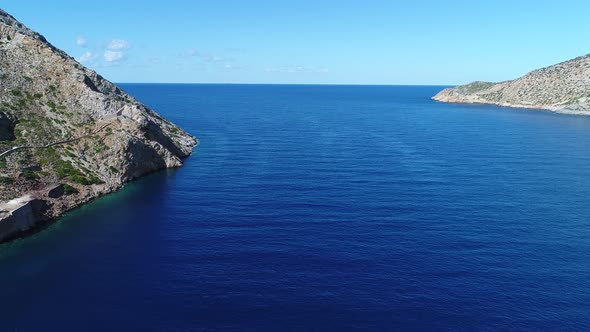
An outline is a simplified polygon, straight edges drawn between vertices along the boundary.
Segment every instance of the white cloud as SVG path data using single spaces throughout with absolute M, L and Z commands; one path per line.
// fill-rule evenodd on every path
M 203 57 L 203 60 L 209 62 L 223 62 L 227 60 L 229 60 L 224 57 L 220 56 L 206 55 L 208 56 Z
M 199 56 L 201 54 L 198 50 L 192 49 L 191 49 L 187 51 L 187 55 L 192 56 Z
M 271 67 L 265 68 L 265 72 L 274 73 L 328 73 L 329 69 L 328 68 L 320 67 L 321 68 L 315 67 L 309 67 L 297 65 L 293 66 L 273 67 Z
M 231 64 L 227 64 L 223 65 L 223 68 L 227 70 L 239 70 L 244 68 L 243 66 Z
M 195 58 L 200 66 L 204 66 L 204 68 L 214 69 L 233 70 L 240 70 L 246 68 L 242 65 L 240 65 L 238 60 L 231 56 L 215 54 L 214 53 L 204 52 L 197 49 L 188 49 L 182 54 L 177 55 L 182 59 L 186 59 L 186 57 L 191 57 Z M 229 52 L 227 49 L 224 51 Z M 182 65 L 187 65 L 186 63 Z
M 147 60 L 147 62 L 153 64 L 157 64 L 161 63 L 161 58 L 157 57 L 149 57 Z
M 129 42 L 125 40 L 121 39 L 114 39 L 112 40 L 111 40 L 107 47 L 108 50 L 116 51 L 125 50 L 129 49 L 131 47 Z
M 117 51 L 106 50 L 104 53 L 104 60 L 109 63 L 115 63 L 119 62 L 124 59 L 124 55 L 125 56 L 123 52 Z
M 88 42 L 88 41 L 85 37 L 81 36 L 78 36 L 76 40 L 76 45 L 82 47 L 86 47 Z
M 191 49 L 187 51 L 187 55 L 194 57 L 196 57 L 205 62 L 229 62 L 233 60 L 233 59 L 226 57 L 217 55 L 213 55 L 208 53 L 204 53 L 195 49 Z
M 79 57 L 76 59 L 81 63 L 86 63 L 92 60 L 96 57 L 94 53 L 90 52 L 86 52 Z

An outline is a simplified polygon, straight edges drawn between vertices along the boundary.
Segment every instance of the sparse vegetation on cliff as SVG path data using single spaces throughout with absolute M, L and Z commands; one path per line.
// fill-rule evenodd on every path
M 188 156 L 196 143 L 196 139 L 158 115 L 95 72 L 84 67 L 70 57 L 47 42 L 45 38 L 25 27 L 4 11 L 0 10 L 0 205 L 17 197 L 33 197 L 47 207 L 42 217 L 52 218 L 99 195 L 118 189 L 126 182 L 159 169 L 183 165 L 181 158 Z M 55 185 L 60 186 L 67 195 L 56 195 Z M 11 216 L 0 212 L 0 221 Z M 0 234 L 0 242 L 6 235 Z M 53 142 L 64 142 L 53 146 Z M 52 187 L 52 195 L 47 194 Z
M 505 106 L 545 109 L 554 111 L 581 114 L 590 114 L 590 55 L 586 55 L 558 64 L 533 71 L 518 79 L 499 83 L 476 82 L 453 88 L 445 89 L 432 98 L 444 102 L 494 104 Z

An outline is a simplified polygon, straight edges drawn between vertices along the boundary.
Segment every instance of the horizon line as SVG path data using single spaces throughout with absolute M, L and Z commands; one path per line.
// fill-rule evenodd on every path
M 409 86 L 438 87 L 454 87 L 462 84 L 380 84 L 346 83 L 249 83 L 215 82 L 113 82 L 115 84 L 136 84 L 153 85 L 157 84 L 164 85 L 166 84 L 171 85 L 274 85 L 297 86 Z

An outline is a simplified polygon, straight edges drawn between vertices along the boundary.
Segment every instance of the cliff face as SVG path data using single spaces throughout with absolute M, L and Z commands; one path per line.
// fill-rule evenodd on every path
M 183 158 L 191 154 L 197 141 L 194 137 L 163 118 L 93 71 L 86 68 L 46 41 L 44 37 L 24 26 L 4 11 L 0 10 L 0 241 L 33 227 L 37 220 L 51 219 L 91 199 L 119 188 L 126 182 L 159 169 L 181 166 Z M 35 207 L 24 222 L 18 216 L 23 206 L 32 206 L 32 201 Z M 16 219 L 14 228 L 8 225 Z
M 503 106 L 542 109 L 565 113 L 590 115 L 590 55 L 585 55 L 559 64 L 533 71 L 518 79 L 499 83 L 477 82 L 443 90 L 432 98 L 435 100 L 445 102 L 493 104 Z

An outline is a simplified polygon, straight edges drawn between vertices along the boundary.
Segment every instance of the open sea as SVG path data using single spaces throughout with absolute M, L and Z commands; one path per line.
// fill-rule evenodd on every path
M 389 331 L 402 330 L 471 331 L 508 330 L 590 330 L 590 117 L 485 106 L 442 104 L 429 99 L 443 87 L 389 86 L 197 85 L 123 84 L 124 89 L 200 139 L 200 145 L 184 167 L 150 175 L 66 215 L 41 233 L 0 246 L 0 331 Z

